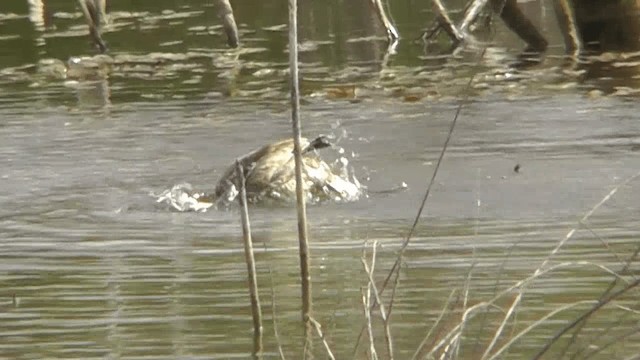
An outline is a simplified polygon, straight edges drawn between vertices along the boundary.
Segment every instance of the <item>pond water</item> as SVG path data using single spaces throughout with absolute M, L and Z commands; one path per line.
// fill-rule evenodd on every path
M 0 359 L 198 359 L 250 357 L 254 343 L 238 210 L 179 213 L 155 203 L 152 195 L 184 181 L 203 191 L 212 190 L 218 177 L 235 157 L 290 134 L 287 80 L 286 3 L 250 1 L 235 3 L 243 47 L 238 51 L 228 50 L 212 5 L 203 1 L 113 2 L 105 39 L 111 48 L 110 58 L 83 59 L 63 77 L 68 58 L 93 55 L 76 2 L 49 1 L 42 17 L 22 1 L 0 3 L 0 274 Z M 468 306 L 492 299 L 494 294 L 531 275 L 581 218 L 621 183 L 616 194 L 597 210 L 550 261 L 550 265 L 573 262 L 528 285 L 517 315 L 498 345 L 554 309 L 583 300 L 597 300 L 615 278 L 594 263 L 620 273 L 627 282 L 638 272 L 637 261 L 624 268 L 638 246 L 639 180 L 624 182 L 640 171 L 640 127 L 637 102 L 638 54 L 604 54 L 567 67 L 550 3 L 533 1 L 522 5 L 549 37 L 552 49 L 542 63 L 525 69 L 512 67 L 522 46 L 498 21 L 485 54 L 469 49 L 450 55 L 433 54 L 414 41 L 433 18 L 426 1 L 394 0 L 389 7 L 403 37 L 395 54 L 387 54 L 382 30 L 362 2 L 300 2 L 303 133 L 335 135 L 369 194 L 354 203 L 309 206 L 314 311 L 337 358 L 366 358 L 366 335 L 353 355 L 364 321 L 360 290 L 368 284 L 361 260 L 365 243 L 378 242 L 375 280 L 383 282 L 416 215 L 460 100 L 464 105 L 425 210 L 405 255 L 391 321 L 396 358 L 411 358 L 455 288 L 461 295 L 468 278 Z M 295 208 L 250 208 L 265 323 L 264 358 L 278 358 L 278 342 L 288 358 L 300 358 L 303 346 Z M 621 359 L 639 352 L 637 293 L 631 292 L 592 317 L 568 351 L 578 358 L 610 356 Z M 507 356 L 519 359 L 535 353 L 555 333 L 591 306 L 582 305 L 555 317 L 516 343 Z M 464 335 L 460 358 L 478 358 L 501 319 L 495 309 L 486 324 L 473 323 Z M 381 357 L 385 352 L 384 337 L 376 314 L 376 344 Z M 458 321 L 464 305 L 459 304 L 445 320 L 445 330 Z M 514 290 L 497 304 L 506 310 L 517 294 Z M 324 358 L 324 348 L 316 342 L 313 352 Z M 564 347 L 555 346 L 549 358 L 557 358 Z M 273 316 L 277 319 L 279 337 L 274 336 Z

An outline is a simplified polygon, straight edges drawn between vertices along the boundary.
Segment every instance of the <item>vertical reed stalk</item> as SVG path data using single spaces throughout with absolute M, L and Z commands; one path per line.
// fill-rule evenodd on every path
M 371 266 L 368 265 L 366 259 L 366 254 L 363 254 L 361 261 L 363 265 L 369 281 L 368 284 L 368 290 L 373 292 L 380 314 L 382 320 L 384 324 L 385 334 L 385 338 L 387 346 L 388 355 L 388 359 L 392 360 L 394 359 L 393 344 L 390 328 L 388 314 L 382 301 L 380 293 L 376 285 L 373 277 L 374 275 L 377 250 L 377 241 L 374 241 L 372 247 L 372 253 Z M 371 311 L 374 307 L 370 307 Z
M 566 0 L 554 0 L 553 3 L 557 19 L 564 39 L 566 52 L 574 59 L 578 57 L 582 51 L 583 47 L 582 41 L 576 23 L 574 7 Z
M 253 318 L 254 332 L 254 354 L 257 358 L 262 351 L 262 316 L 257 283 L 257 279 L 250 224 L 247 204 L 245 184 L 245 175 L 240 161 L 236 159 L 236 168 L 237 176 L 240 182 L 239 202 L 241 207 L 241 214 L 245 255 L 245 260 L 247 265 L 251 305 Z
M 470 26 L 475 22 L 478 17 L 480 13 L 487 4 L 488 0 L 473 0 L 466 10 L 465 15 L 462 22 L 459 26 L 459 29 L 462 34 L 465 35 L 467 34 Z
M 239 47 L 239 39 L 238 30 L 231 5 L 229 0 L 215 0 L 218 16 L 221 20 L 223 24 L 224 29 L 227 36 L 227 42 L 230 47 L 235 48 Z
M 446 30 L 445 31 L 456 45 L 464 40 L 463 34 L 458 30 L 449 16 L 447 11 L 441 0 L 432 0 L 434 6 L 434 10 L 437 15 L 437 21 L 442 29 Z
M 89 27 L 91 37 L 94 43 L 101 53 L 105 53 L 107 50 L 107 46 L 101 36 L 101 24 L 106 21 L 106 0 L 78 0 L 78 2 Z
M 302 176 L 303 166 L 301 147 L 301 128 L 299 112 L 300 108 L 299 99 L 298 51 L 297 41 L 297 5 L 296 0 L 289 0 L 289 62 L 290 70 L 292 133 L 293 131 L 295 167 L 297 210 L 298 224 L 299 250 L 301 283 L 302 293 L 302 317 L 304 322 L 308 323 L 311 310 L 311 286 L 309 264 L 310 259 L 308 242 L 305 195 L 304 186 Z
M 381 0 L 370 0 L 375 10 L 377 15 L 385 28 L 389 42 L 392 43 L 396 42 L 399 38 L 399 34 L 397 30 L 387 15 Z

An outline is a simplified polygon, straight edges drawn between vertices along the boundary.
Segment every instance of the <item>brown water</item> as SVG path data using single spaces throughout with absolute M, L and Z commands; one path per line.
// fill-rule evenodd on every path
M 94 67 L 64 78 L 58 75 L 61 67 L 40 61 L 93 54 L 79 12 L 68 1 L 50 1 L 43 28 L 23 1 L 1 2 L 0 12 L 0 359 L 198 359 L 250 357 L 253 341 L 238 211 L 176 213 L 156 204 L 150 195 L 185 181 L 209 191 L 227 164 L 239 154 L 288 134 L 286 3 L 248 1 L 235 4 L 244 47 L 238 52 L 227 50 L 211 4 L 196 1 L 112 2 L 111 23 L 105 35 L 113 60 L 96 59 Z M 638 54 L 604 55 L 567 70 L 550 4 L 526 3 L 527 12 L 549 33 L 552 47 L 543 64 L 521 70 L 511 67 L 522 45 L 498 23 L 494 41 L 478 66 L 478 52 L 467 50 L 451 56 L 425 53 L 421 45 L 411 41 L 431 19 L 427 2 L 400 0 L 391 3 L 391 12 L 403 37 L 396 53 L 385 57 L 386 43 L 363 2 L 301 2 L 303 132 L 336 135 L 370 194 L 366 199 L 350 204 L 325 204 L 309 208 L 315 317 L 320 321 L 338 358 L 350 358 L 363 322 L 361 289 L 367 282 L 360 259 L 365 241 L 379 241 L 376 278 L 383 280 L 411 226 L 462 94 L 469 94 L 421 222 L 407 252 L 391 321 L 397 358 L 410 358 L 437 317 L 452 289 L 462 289 L 472 265 L 469 305 L 490 299 L 494 293 L 531 274 L 578 220 L 616 186 L 640 171 L 640 127 L 636 97 Z M 272 287 L 281 343 L 288 358 L 299 358 L 302 349 L 295 209 L 252 208 L 251 212 L 265 322 L 265 358 L 278 358 L 271 319 Z M 638 180 L 624 186 L 588 220 L 589 227 L 612 248 L 585 229 L 578 231 L 551 263 L 589 261 L 617 270 L 638 246 Z M 528 287 L 518 313 L 516 329 L 521 329 L 562 304 L 597 298 L 613 277 L 592 265 L 576 264 L 551 273 Z M 638 315 L 611 306 L 588 324 L 570 352 L 585 350 L 578 358 L 637 327 Z M 527 357 L 586 306 L 562 314 L 518 342 L 509 354 L 513 358 Z M 495 328 L 495 316 L 481 329 L 479 322 L 466 331 L 461 358 L 479 358 L 475 338 L 485 345 Z M 593 357 L 621 358 L 640 352 L 637 332 Z M 617 303 L 637 308 L 637 292 Z M 639 268 L 635 262 L 625 274 L 627 281 Z M 464 89 L 472 72 L 477 74 L 470 91 Z M 508 308 L 515 292 L 499 304 Z M 405 182 L 408 189 L 389 193 Z M 315 352 L 322 358 L 323 348 L 316 343 Z M 385 354 L 381 336 L 377 351 Z

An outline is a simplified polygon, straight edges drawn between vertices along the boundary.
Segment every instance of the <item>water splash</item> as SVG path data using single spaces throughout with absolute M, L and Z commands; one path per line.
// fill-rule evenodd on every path
M 193 211 L 198 212 L 205 212 L 214 205 L 214 202 L 204 193 L 194 191 L 192 185 L 186 182 L 174 185 L 171 189 L 168 189 L 158 194 L 151 193 L 150 195 L 156 198 L 156 202 L 165 204 L 178 211 L 183 212 Z
M 321 174 L 316 174 L 313 168 L 306 167 L 307 179 L 313 186 L 309 186 L 310 191 L 306 191 L 308 204 L 316 204 L 326 202 L 353 202 L 359 200 L 365 193 L 366 187 L 361 184 L 355 176 L 355 172 L 345 157 L 338 157 L 330 166 L 334 176 L 329 180 Z M 171 209 L 183 212 L 205 212 L 211 208 L 226 209 L 234 205 L 239 193 L 235 184 L 230 181 L 222 196 L 217 198 L 204 192 L 195 191 L 191 184 L 185 182 L 176 184 L 160 193 L 151 193 L 150 195 L 155 198 L 157 203 L 168 205 Z M 295 203 L 295 193 L 287 188 L 274 186 L 265 189 L 248 197 L 250 203 L 266 206 L 291 204 Z

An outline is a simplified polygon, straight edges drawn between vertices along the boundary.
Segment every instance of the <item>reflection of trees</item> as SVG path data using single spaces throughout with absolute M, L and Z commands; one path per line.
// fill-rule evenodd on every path
M 325 43 L 332 43 L 325 50 L 315 51 L 304 51 L 304 45 L 301 54 L 302 62 L 315 62 L 320 61 L 332 66 L 349 62 L 363 62 L 380 61 L 386 48 L 384 41 L 367 41 L 369 38 L 385 34 L 385 30 L 370 0 L 330 1 L 323 1 L 301 0 L 299 4 L 299 20 L 300 42 L 314 48 L 323 47 Z M 286 25 L 286 18 L 282 15 L 287 13 L 286 3 L 258 2 L 238 2 L 234 4 L 237 20 L 246 24 L 251 29 L 270 29 L 266 35 L 270 45 L 268 51 L 277 51 L 286 48 L 286 37 L 282 35 L 287 26 L 271 30 L 276 25 Z M 278 19 L 281 23 L 274 23 L 273 19 Z M 364 41 L 354 41 L 360 38 Z
M 639 49 L 640 27 L 638 20 L 640 13 L 640 0 L 613 0 L 609 1 L 593 0 L 552 0 L 554 5 L 560 29 L 564 37 L 568 53 L 585 48 L 589 50 L 598 51 L 620 50 L 627 51 Z M 466 8 L 464 18 L 458 27 L 451 21 L 441 0 L 432 0 L 435 5 L 439 27 L 445 30 L 456 44 L 468 37 L 467 31 L 469 24 L 475 21 L 480 9 L 489 3 L 494 12 L 498 14 L 507 26 L 511 30 L 527 43 L 529 50 L 540 52 L 545 51 L 548 42 L 545 38 L 522 11 L 517 0 L 472 0 Z
M 635 78 L 640 68 L 632 63 L 616 66 L 630 57 L 629 55 L 611 54 L 605 52 L 630 52 L 640 50 L 640 0 L 546 0 L 553 3 L 557 22 L 565 43 L 565 49 L 568 56 L 565 64 L 570 70 L 586 70 L 580 79 L 605 78 L 615 78 L 617 82 L 615 86 L 610 80 L 600 81 L 598 85 L 604 87 L 606 92 L 629 86 L 629 79 Z M 542 53 L 546 51 L 549 33 L 540 31 L 523 11 L 523 5 L 514 0 L 471 0 L 465 9 L 460 25 L 456 24 L 448 13 L 446 0 L 433 0 L 436 16 L 436 25 L 423 35 L 425 39 L 430 40 L 442 30 L 448 35 L 453 44 L 453 49 L 468 44 L 474 44 L 473 37 L 467 30 L 470 24 L 477 20 L 480 7 L 491 7 L 493 13 L 498 14 L 508 28 L 527 44 L 526 52 Z M 516 65 L 527 65 L 536 64 L 542 59 L 538 57 L 523 56 Z M 545 6 L 545 0 L 537 0 L 537 6 Z M 579 74 L 574 71 L 568 73 Z

